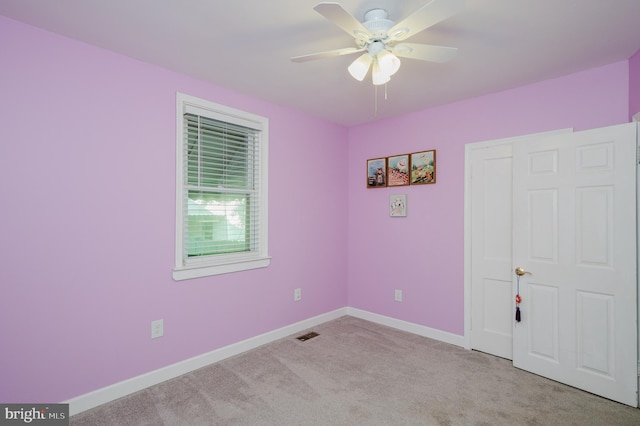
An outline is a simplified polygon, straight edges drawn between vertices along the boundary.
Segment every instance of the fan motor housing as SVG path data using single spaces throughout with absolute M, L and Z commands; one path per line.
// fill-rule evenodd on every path
M 387 19 L 388 15 L 387 11 L 383 9 L 373 9 L 364 14 L 364 19 L 363 26 L 369 30 L 372 35 L 374 39 L 384 39 L 387 35 L 387 31 L 395 25 L 395 22 Z

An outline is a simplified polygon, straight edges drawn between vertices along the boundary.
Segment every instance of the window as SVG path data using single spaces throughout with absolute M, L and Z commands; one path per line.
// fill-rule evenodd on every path
M 176 190 L 176 261 L 172 276 L 176 280 L 181 280 L 269 266 L 270 261 L 267 250 L 267 203 L 268 119 L 179 93 L 177 97 Z

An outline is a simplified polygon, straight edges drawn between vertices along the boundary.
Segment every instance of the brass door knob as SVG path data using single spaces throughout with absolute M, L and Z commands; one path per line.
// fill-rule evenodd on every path
M 531 276 L 531 273 L 527 271 L 523 268 L 521 267 L 517 267 L 514 272 L 519 276 L 522 276 L 526 274 L 530 274 Z

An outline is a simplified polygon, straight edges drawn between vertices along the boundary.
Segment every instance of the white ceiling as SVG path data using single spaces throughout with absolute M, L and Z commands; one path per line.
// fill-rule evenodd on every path
M 362 83 L 353 79 L 345 69 L 358 55 L 340 56 L 302 63 L 291 62 L 290 57 L 346 47 L 355 46 L 353 38 L 312 9 L 320 0 L 103 0 L 0 0 L 1 15 L 77 39 L 259 98 L 290 107 L 348 126 L 402 114 L 568 74 L 630 58 L 640 47 L 640 0 L 467 0 L 462 12 L 412 37 L 408 41 L 460 48 L 457 57 L 442 65 L 403 58 L 401 68 L 386 86 L 377 87 L 377 117 L 375 105 L 375 90 L 368 76 Z M 361 21 L 366 11 L 375 8 L 387 9 L 390 20 L 399 21 L 431 0 L 339 0 L 340 4 Z

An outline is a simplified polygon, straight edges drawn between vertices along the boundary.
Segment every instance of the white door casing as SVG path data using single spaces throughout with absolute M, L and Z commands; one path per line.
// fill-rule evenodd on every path
M 514 179 L 513 259 L 515 266 L 520 266 L 532 273 L 521 278 L 520 285 L 522 321 L 515 324 L 513 331 L 513 362 L 515 366 L 632 406 L 637 406 L 637 393 L 636 194 L 636 126 L 629 124 L 542 138 L 513 145 Z

